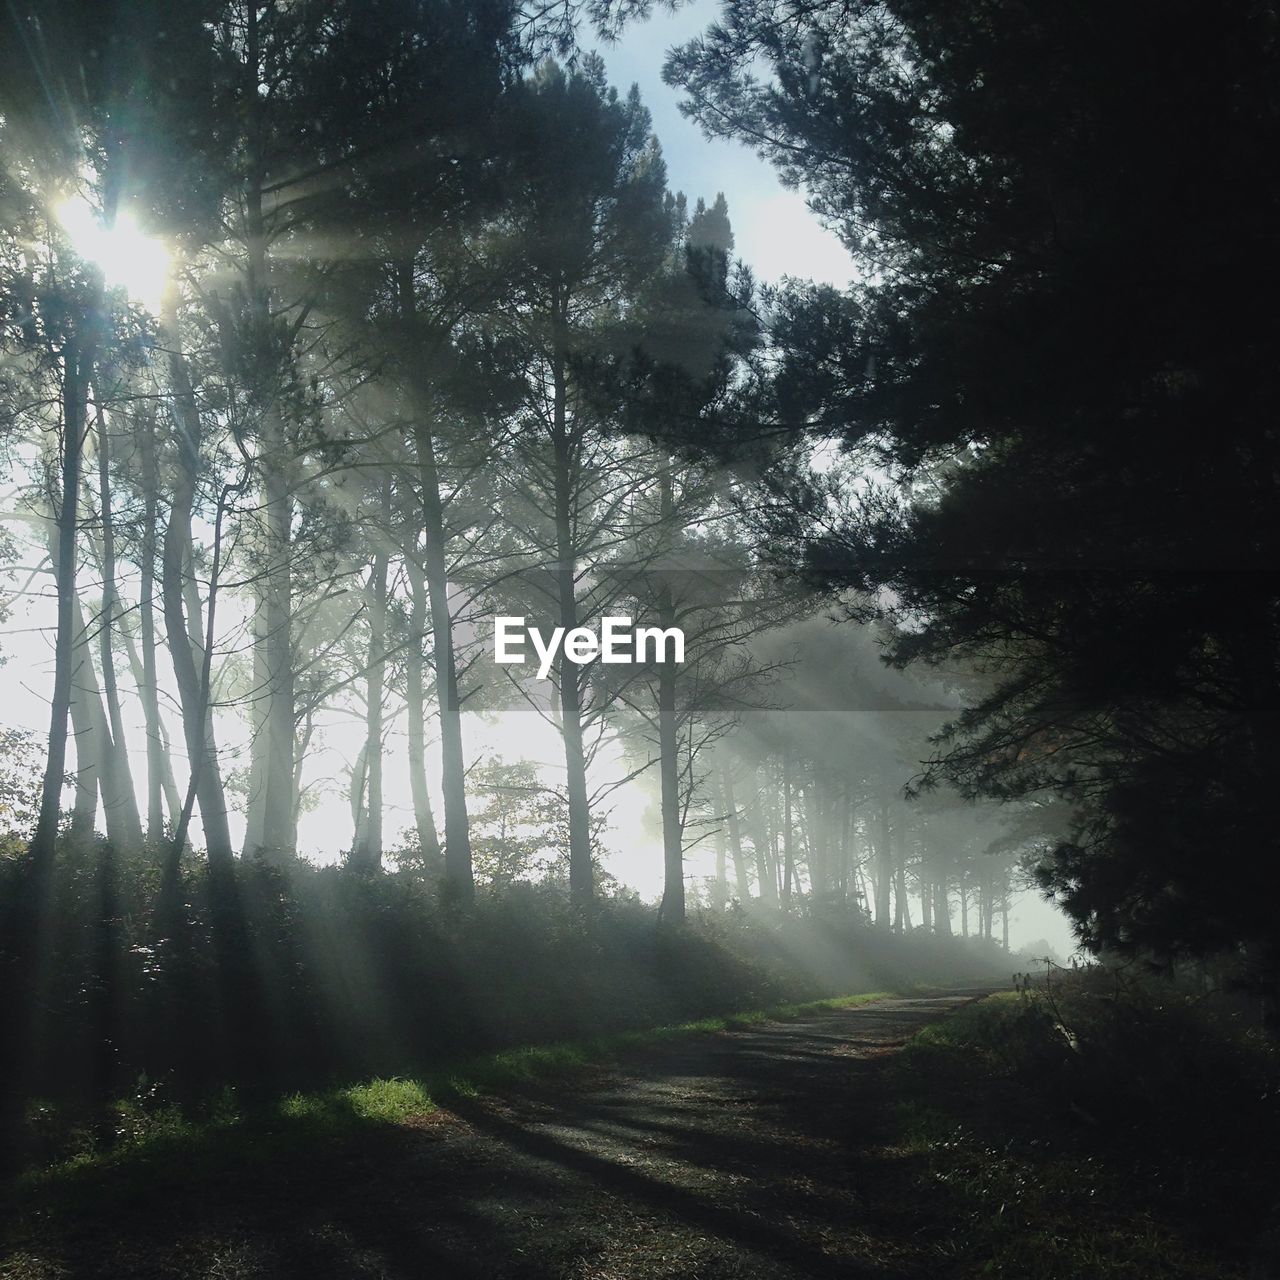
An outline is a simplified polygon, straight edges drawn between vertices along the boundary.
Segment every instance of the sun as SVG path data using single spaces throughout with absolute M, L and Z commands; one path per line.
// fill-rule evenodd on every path
M 107 285 L 124 289 L 132 299 L 152 312 L 158 311 L 170 281 L 171 255 L 162 242 L 143 234 L 131 212 L 120 212 L 112 226 L 104 225 L 95 209 L 81 196 L 73 196 L 58 205 L 55 212 L 59 223 L 79 255 L 100 268 Z

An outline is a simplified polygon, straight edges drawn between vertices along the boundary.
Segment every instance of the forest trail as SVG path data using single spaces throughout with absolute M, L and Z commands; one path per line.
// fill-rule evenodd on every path
M 453 1206 L 488 1243 L 477 1257 L 457 1238 L 453 1257 L 476 1269 L 458 1274 L 610 1280 L 743 1277 L 891 1276 L 913 1274 L 919 1261 L 908 1212 L 882 1203 L 895 1181 L 895 1153 L 884 1146 L 893 1109 L 883 1076 L 886 1059 L 923 1026 L 981 992 L 894 999 L 675 1043 L 602 1072 L 579 1089 L 531 1091 L 515 1098 L 486 1099 L 457 1113 L 469 1130 L 455 1140 L 468 1180 L 447 1192 Z
M 895 1053 L 917 1030 L 982 992 L 956 992 L 878 1002 L 730 1032 L 681 1038 L 614 1064 L 512 1093 L 461 1100 L 411 1126 L 384 1130 L 347 1146 L 294 1159 L 272 1152 L 220 1183 L 170 1187 L 166 1203 L 123 1203 L 117 1194 L 64 1238 L 56 1260 L 47 1254 L 30 1270 L 0 1269 L 7 1276 L 194 1276 L 232 1280 L 256 1277 L 497 1280 L 501 1278 L 617 1280 L 943 1275 L 948 1225 L 921 1203 L 914 1157 L 893 1145 L 894 1101 L 886 1069 Z

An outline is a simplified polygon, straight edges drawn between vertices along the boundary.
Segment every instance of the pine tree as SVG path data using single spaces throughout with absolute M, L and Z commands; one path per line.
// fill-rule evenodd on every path
M 691 91 L 689 110 L 709 132 L 748 139 L 796 182 L 862 261 L 865 283 L 847 292 L 799 286 L 778 299 L 772 330 L 779 364 L 761 415 L 777 431 L 820 435 L 876 456 L 898 481 L 809 545 L 810 567 L 828 584 L 877 591 L 903 626 L 893 658 L 977 665 L 987 682 L 974 707 L 956 718 L 934 772 L 969 793 L 1010 799 L 1053 791 L 1078 804 L 1078 832 L 1042 858 L 1041 881 L 1070 910 L 1086 942 L 1176 955 L 1245 946 L 1250 968 L 1280 982 L 1270 905 L 1278 895 L 1274 777 L 1280 762 L 1280 624 L 1272 566 L 1280 553 L 1274 437 L 1274 262 L 1264 210 L 1275 206 L 1276 37 L 1271 6 L 1246 4 L 1206 17 L 1192 4 L 1070 4 L 1029 15 L 1021 5 L 958 6 L 909 0 L 851 6 L 773 1 L 727 8 L 721 25 L 672 55 L 666 75 Z M 1236 849 L 1236 876 L 1205 877 L 1205 858 Z M 774 75 L 744 78 L 763 57 Z

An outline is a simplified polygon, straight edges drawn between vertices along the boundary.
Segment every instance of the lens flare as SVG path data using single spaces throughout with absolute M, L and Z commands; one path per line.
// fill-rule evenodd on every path
M 162 243 L 142 232 L 132 214 L 126 211 L 119 214 L 111 226 L 104 225 L 91 205 L 81 195 L 64 200 L 56 209 L 57 219 L 78 254 L 101 269 L 107 285 L 124 289 L 133 300 L 152 311 L 158 311 L 170 279 L 171 255 Z

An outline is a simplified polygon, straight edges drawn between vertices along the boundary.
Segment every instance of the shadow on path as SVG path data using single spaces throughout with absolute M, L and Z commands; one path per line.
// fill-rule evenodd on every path
M 942 1275 L 936 1259 L 916 1236 L 912 1162 L 887 1144 L 893 1116 L 884 1068 L 887 1057 L 918 1029 L 980 992 L 896 999 L 733 1032 L 679 1039 L 616 1066 L 502 1097 L 467 1100 L 424 1128 L 386 1130 L 301 1159 L 272 1154 L 224 1179 L 172 1186 L 162 1203 L 118 1201 L 109 1215 L 76 1215 L 61 1232 L 56 1253 L 40 1248 L 9 1254 L 0 1276 L 22 1280 L 64 1277 L 354 1278 L 565 1278 L 569 1280 L 703 1280 Z

